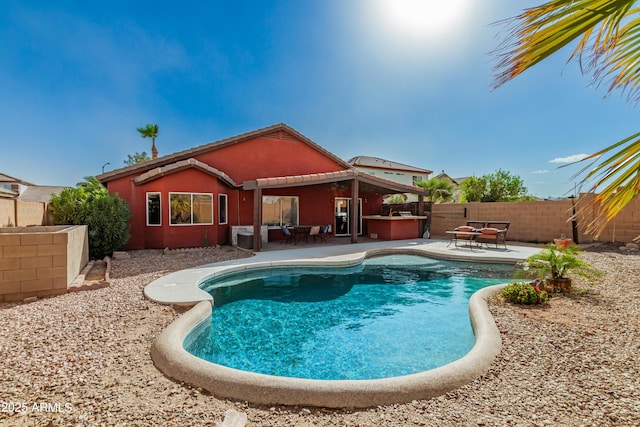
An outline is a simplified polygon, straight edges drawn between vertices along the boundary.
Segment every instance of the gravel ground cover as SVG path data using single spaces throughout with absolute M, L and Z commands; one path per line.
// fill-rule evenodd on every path
M 218 399 L 206 392 L 168 379 L 154 367 L 148 353 L 155 336 L 182 311 L 173 307 L 159 305 L 145 299 L 141 291 L 145 285 L 168 272 L 192 266 L 248 255 L 225 248 L 189 253 L 153 251 L 136 251 L 127 259 L 112 260 L 111 286 L 101 289 L 72 293 L 27 304 L 0 304 L 0 426 L 151 426 L 201 426 L 221 424 L 226 410 L 233 409 L 248 414 L 248 426 L 627 426 L 640 425 L 640 303 L 640 256 L 636 253 L 621 253 L 615 247 L 597 246 L 584 253 L 584 258 L 607 273 L 596 286 L 578 282 L 576 287 L 586 289 L 568 296 L 554 297 L 548 306 L 528 308 L 491 301 L 491 308 L 503 338 L 503 350 L 487 374 L 466 386 L 434 399 L 360 410 L 335 410 L 295 407 L 266 407 Z

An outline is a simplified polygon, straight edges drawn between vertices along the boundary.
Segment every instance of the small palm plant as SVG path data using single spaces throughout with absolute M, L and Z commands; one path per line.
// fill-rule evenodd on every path
M 559 290 L 566 292 L 571 291 L 571 280 L 568 274 L 572 274 L 586 279 L 592 282 L 603 273 L 587 262 L 578 257 L 581 250 L 578 246 L 574 245 L 562 249 L 554 244 L 550 244 L 543 247 L 541 252 L 531 256 L 523 263 L 523 275 L 534 273 L 538 279 L 543 281 L 555 291 Z

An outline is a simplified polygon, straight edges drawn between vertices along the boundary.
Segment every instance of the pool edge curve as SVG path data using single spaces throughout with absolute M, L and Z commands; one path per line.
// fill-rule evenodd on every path
M 477 342 L 465 356 L 444 366 L 414 374 L 383 379 L 365 380 L 320 380 L 280 377 L 243 371 L 208 362 L 189 353 L 183 347 L 184 340 L 191 331 L 211 315 L 212 306 L 211 301 L 201 301 L 165 328 L 155 340 L 151 349 L 151 357 L 156 367 L 170 378 L 203 388 L 217 397 L 250 402 L 255 404 L 270 405 L 305 406 L 336 408 L 360 408 L 429 399 L 459 388 L 486 374 L 495 358 L 500 353 L 502 344 L 500 333 L 488 308 L 487 299 L 503 288 L 505 284 L 486 287 L 475 292 L 469 300 L 469 314 Z

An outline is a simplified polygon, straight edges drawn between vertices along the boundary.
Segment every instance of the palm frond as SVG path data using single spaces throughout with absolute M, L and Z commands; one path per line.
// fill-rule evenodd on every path
M 589 156 L 579 162 L 589 162 L 573 178 L 586 174 L 581 180 L 581 185 L 589 185 L 588 192 L 595 192 L 600 189 L 596 196 L 590 204 L 579 207 L 581 212 L 594 208 L 598 209 L 598 215 L 587 225 L 587 232 L 599 236 L 610 221 L 630 202 L 640 193 L 640 132 L 613 144 Z
M 638 10 L 632 8 L 636 0 L 553 0 L 536 7 L 526 10 L 521 14 L 506 21 L 508 34 L 504 41 L 493 54 L 499 59 L 495 69 L 496 74 L 495 87 L 500 86 L 574 41 L 579 41 L 569 59 L 577 56 L 580 60 L 581 70 L 593 70 L 595 82 L 611 79 L 609 90 L 620 88 L 624 91 L 628 91 L 630 97 L 634 96 L 640 80 L 638 69 L 640 35 L 639 24 L 634 16 L 638 14 Z

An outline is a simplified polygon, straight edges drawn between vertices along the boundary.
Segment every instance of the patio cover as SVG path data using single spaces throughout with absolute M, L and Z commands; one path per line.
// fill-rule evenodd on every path
M 254 249 L 260 250 L 261 244 L 260 233 L 262 201 L 262 190 L 269 188 L 279 188 L 314 185 L 320 184 L 350 182 L 352 191 L 352 199 L 357 200 L 360 190 L 380 195 L 403 193 L 410 193 L 425 197 L 429 194 L 427 190 L 418 187 L 410 186 L 387 180 L 359 171 L 354 168 L 341 171 L 291 176 L 262 178 L 243 182 L 243 190 L 254 190 Z M 351 243 L 357 243 L 357 210 L 353 209 L 351 213 Z M 423 215 L 424 209 L 423 197 L 419 197 L 419 213 Z

